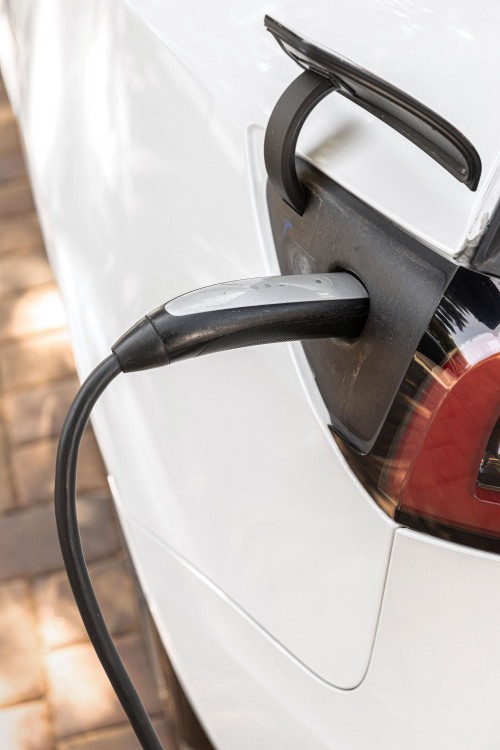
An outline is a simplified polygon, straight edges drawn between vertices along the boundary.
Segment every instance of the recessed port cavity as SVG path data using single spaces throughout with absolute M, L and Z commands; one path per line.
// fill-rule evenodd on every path
M 304 161 L 298 160 L 299 177 L 310 193 L 308 203 L 302 217 L 286 204 L 269 183 L 267 197 L 274 240 L 281 269 L 284 274 L 301 273 L 320 273 L 341 269 L 351 272 L 363 283 L 369 293 L 370 309 L 366 325 L 359 338 L 351 342 L 343 340 L 309 341 L 302 344 L 329 412 L 333 429 L 358 451 L 364 454 L 370 450 L 378 435 L 416 349 L 456 269 L 452 262 L 432 251 Z

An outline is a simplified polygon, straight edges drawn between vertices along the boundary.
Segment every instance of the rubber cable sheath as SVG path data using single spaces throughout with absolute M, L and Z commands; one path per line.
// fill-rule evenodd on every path
M 56 463 L 55 494 L 55 509 L 58 535 L 62 553 L 71 587 L 89 637 L 96 652 L 143 749 L 148 750 L 163 750 L 160 740 L 120 657 L 104 621 L 103 616 L 95 595 L 85 560 L 78 527 L 76 508 L 76 481 L 78 454 L 84 431 L 95 403 L 109 384 L 122 371 L 117 358 L 113 353 L 100 363 L 81 386 L 70 408 L 64 424 L 59 442 Z

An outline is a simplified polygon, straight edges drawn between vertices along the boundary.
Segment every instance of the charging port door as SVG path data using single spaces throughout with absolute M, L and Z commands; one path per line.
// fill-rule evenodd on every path
M 366 287 L 370 300 L 370 311 L 367 323 L 360 337 L 350 342 L 332 339 L 304 342 L 303 346 L 330 415 L 332 428 L 358 451 L 366 454 L 373 446 L 416 349 L 457 267 L 452 262 L 432 251 L 304 161 L 298 160 L 300 178 L 308 193 L 307 206 L 302 216 L 286 203 L 272 185 L 268 185 L 268 203 L 275 245 L 283 274 L 316 273 L 343 269 L 354 273 Z

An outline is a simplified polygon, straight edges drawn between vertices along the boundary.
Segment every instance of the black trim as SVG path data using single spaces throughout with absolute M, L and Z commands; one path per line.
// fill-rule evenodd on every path
M 500 277 L 500 204 L 496 209 L 489 225 L 481 241 L 478 249 L 471 263 L 471 268 L 477 271 L 494 275 Z
M 455 127 L 424 105 L 396 87 L 356 64 L 300 36 L 267 15 L 263 23 L 287 54 L 311 75 L 306 79 L 304 74 L 294 81 L 279 100 L 271 116 L 266 137 L 266 164 L 271 182 L 286 202 L 301 214 L 305 206 L 305 196 L 299 186 L 294 163 L 295 145 L 299 131 L 311 110 L 326 94 L 336 91 L 386 123 L 420 148 L 457 179 L 473 191 L 477 188 L 481 173 L 481 160 L 472 143 Z M 320 78 L 326 79 L 330 84 L 321 84 Z
M 500 554 L 500 539 L 482 534 L 468 531 L 441 523 L 432 519 L 422 517 L 415 514 L 397 510 L 395 516 L 395 521 L 400 524 L 412 530 L 432 536 L 453 543 L 497 554 Z

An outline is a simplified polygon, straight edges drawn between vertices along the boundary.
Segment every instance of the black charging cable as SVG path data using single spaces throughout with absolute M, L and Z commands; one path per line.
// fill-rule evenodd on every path
M 91 642 L 144 750 L 163 750 L 161 743 L 126 670 L 106 626 L 92 586 L 81 544 L 76 511 L 76 478 L 78 454 L 83 434 L 94 405 L 111 381 L 121 372 L 131 372 L 164 365 L 213 352 L 265 343 L 329 337 L 358 337 L 368 316 L 369 302 L 367 292 L 358 280 L 349 273 L 329 274 L 260 278 L 215 285 L 181 296 L 158 308 L 135 324 L 112 348 L 113 353 L 100 363 L 82 385 L 70 408 L 60 437 L 56 462 L 55 509 L 59 541 L 71 588 Z

